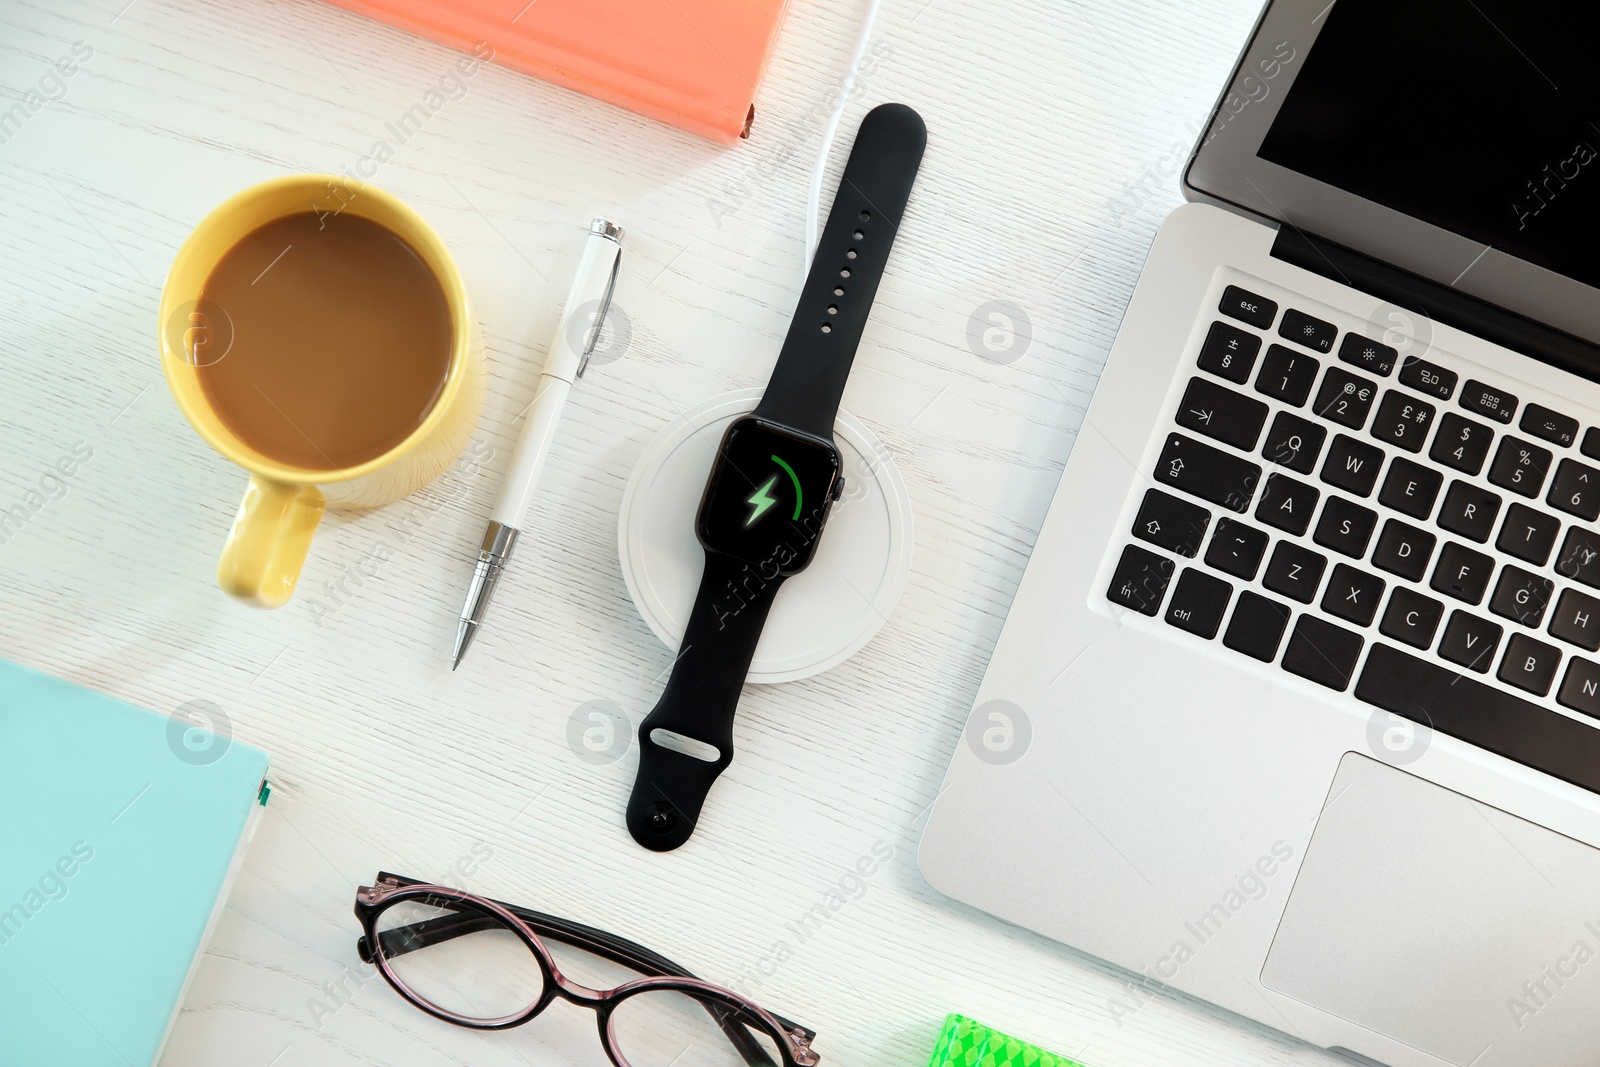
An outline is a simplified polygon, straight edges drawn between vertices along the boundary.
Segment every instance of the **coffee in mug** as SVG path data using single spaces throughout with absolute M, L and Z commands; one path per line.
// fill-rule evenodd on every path
M 392 450 L 419 427 L 437 400 L 450 367 L 451 315 L 442 287 L 406 240 L 375 221 L 348 213 L 322 216 L 308 212 L 277 219 L 252 230 L 223 254 L 204 282 L 200 304 L 224 313 L 231 324 L 231 345 L 226 357 L 199 367 L 200 384 L 211 407 L 234 434 L 263 454 L 288 465 L 310 469 L 348 469 Z
M 485 386 L 482 338 L 458 269 L 438 235 L 406 204 L 368 182 L 354 186 L 342 176 L 306 174 L 273 179 L 239 193 L 211 212 L 185 241 L 168 273 L 160 308 L 162 366 L 179 408 L 205 440 L 251 475 L 217 568 L 217 582 L 230 594 L 260 607 L 278 607 L 291 597 L 325 507 L 373 507 L 405 497 L 442 474 L 463 450 L 481 409 Z

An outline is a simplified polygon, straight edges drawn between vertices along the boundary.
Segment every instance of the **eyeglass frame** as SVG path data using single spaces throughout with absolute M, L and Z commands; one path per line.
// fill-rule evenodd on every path
M 354 910 L 364 932 L 357 942 L 358 957 L 375 967 L 397 994 L 416 1008 L 444 1021 L 470 1029 L 503 1030 L 527 1024 L 558 998 L 595 1011 L 601 1043 L 614 1067 L 631 1067 L 609 1026 L 614 1010 L 632 996 L 652 992 L 680 992 L 690 996 L 706 1008 L 748 1067 L 816 1067 L 822 1058 L 810 1047 L 816 1032 L 766 1010 L 740 994 L 702 980 L 670 960 L 638 944 L 594 928 L 468 892 L 381 871 L 370 886 L 358 886 Z M 542 972 L 543 988 L 538 999 L 524 1010 L 493 1019 L 479 1019 L 454 1013 L 426 1000 L 393 972 L 389 958 L 460 936 L 500 926 L 514 933 L 533 954 Z M 547 937 L 634 970 L 647 977 L 604 990 L 589 988 L 564 977 L 543 940 Z M 409 901 L 450 909 L 453 913 L 379 933 L 375 923 L 390 907 Z M 768 1034 L 784 1061 L 776 1066 L 749 1030 L 753 1027 Z M 396 938 L 417 942 L 395 953 L 387 947 Z M 707 999 L 731 1009 L 726 1015 L 713 1011 Z M 461 905 L 478 915 L 463 913 Z

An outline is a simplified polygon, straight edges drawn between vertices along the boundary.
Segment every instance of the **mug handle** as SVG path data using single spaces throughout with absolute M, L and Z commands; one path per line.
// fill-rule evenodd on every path
M 296 587 L 314 533 L 325 511 L 325 500 L 318 487 L 289 484 L 252 475 L 217 568 L 217 582 L 228 594 L 262 608 L 275 608 L 287 602 Z

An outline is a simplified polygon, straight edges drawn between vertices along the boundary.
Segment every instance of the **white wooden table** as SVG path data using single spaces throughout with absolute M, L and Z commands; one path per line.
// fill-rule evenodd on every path
M 373 179 L 418 207 L 453 249 L 482 312 L 493 387 L 469 463 L 409 502 L 326 521 L 294 603 L 268 614 L 229 602 L 211 576 L 244 479 L 185 425 L 160 378 L 155 343 L 158 286 L 179 243 L 207 209 L 241 187 L 276 174 L 350 166 L 453 65 L 449 50 L 310 0 L 0 0 L 0 108 L 41 90 L 49 99 L 0 142 L 0 510 L 18 504 L 80 442 L 93 452 L 0 547 L 0 655 L 165 712 L 201 699 L 223 708 L 235 736 L 272 752 L 275 795 L 168 1047 L 166 1065 L 522 1064 L 540 1049 L 531 1027 L 504 1037 L 452 1029 L 406 1006 L 355 958 L 352 890 L 383 867 L 497 895 L 623 933 L 816 1028 L 825 1062 L 846 1067 L 921 1067 L 945 1012 L 958 1010 L 1097 1066 L 1321 1063 L 1323 1054 L 1173 996 L 1119 1019 L 1111 1004 L 1124 980 L 1105 965 L 941 899 L 918 876 L 914 846 L 1154 230 L 1177 197 L 1179 165 L 1257 13 L 1252 0 L 1160 4 L 1146 0 L 885 0 L 863 89 L 845 116 L 842 146 L 869 104 L 898 98 L 920 109 L 931 131 L 926 161 L 845 400 L 892 448 L 915 504 L 918 540 L 908 589 L 884 631 L 847 664 L 807 681 L 746 690 L 736 755 L 689 846 L 665 857 L 634 847 L 620 821 L 636 760 L 586 763 L 567 744 L 568 719 L 586 701 L 612 701 L 636 722 L 651 707 L 671 658 L 628 600 L 617 560 L 615 517 L 630 466 L 662 425 L 705 396 L 766 381 L 802 276 L 803 197 L 825 110 L 854 40 L 859 0 L 794 0 L 760 98 L 753 139 L 727 150 L 497 66 L 483 69 Z M 521 554 L 461 672 L 446 669 L 455 613 L 518 411 L 527 403 L 588 218 L 616 216 L 630 232 L 618 302 L 633 325 L 629 349 L 577 389 Z M 971 314 L 992 299 L 1024 309 L 1032 340 L 1009 360 L 979 359 L 967 341 Z M 843 880 L 852 897 L 809 941 L 789 929 Z M 41 82 L 78 40 L 93 50 L 70 79 Z M 860 887 L 846 877 L 875 847 L 893 857 Z M 593 1025 L 555 1008 L 537 1027 Z

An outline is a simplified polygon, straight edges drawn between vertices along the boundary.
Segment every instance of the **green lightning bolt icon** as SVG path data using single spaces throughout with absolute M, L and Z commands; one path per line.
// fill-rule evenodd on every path
M 750 526 L 778 501 L 768 494 L 777 480 L 777 475 L 773 475 L 746 501 L 754 508 L 745 523 L 746 527 Z

